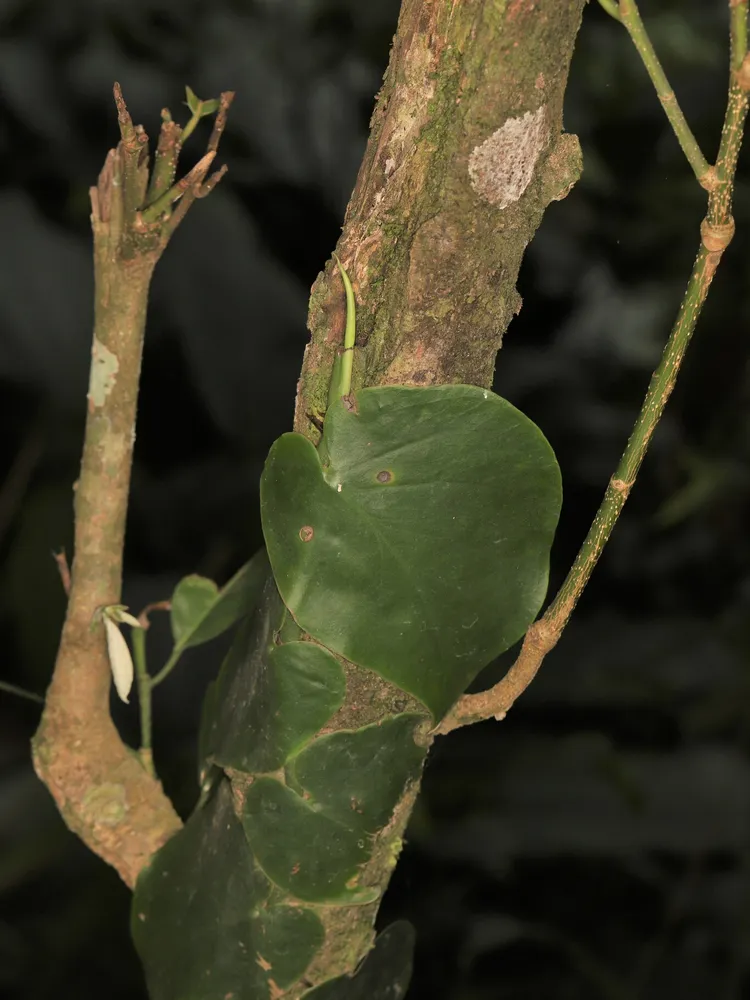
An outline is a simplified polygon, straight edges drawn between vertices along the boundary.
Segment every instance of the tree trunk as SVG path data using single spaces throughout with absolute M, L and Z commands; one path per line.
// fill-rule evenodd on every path
M 549 202 L 563 198 L 581 173 L 581 155 L 577 137 L 562 132 L 562 106 L 571 56 L 584 0 L 404 0 L 389 65 L 371 124 L 371 135 L 347 213 L 338 251 L 351 276 L 358 301 L 358 332 L 353 385 L 462 383 L 490 386 L 504 331 L 522 305 L 515 286 L 522 256 Z M 334 270 L 329 268 L 313 286 L 309 317 L 312 338 L 306 352 L 297 399 L 295 429 L 316 439 L 314 416 L 325 409 L 331 370 L 344 323 L 343 298 Z
M 337 250 L 351 277 L 357 300 L 357 342 L 352 389 L 383 384 L 416 385 L 467 383 L 489 388 L 505 330 L 522 305 L 515 286 L 523 254 L 550 202 L 564 197 L 580 175 L 582 164 L 578 138 L 562 132 L 562 107 L 572 51 L 581 20 L 583 0 L 404 0 L 388 69 L 372 120 L 370 137 Z M 335 266 L 329 266 L 312 288 L 309 317 L 310 336 L 298 388 L 295 429 L 317 442 L 320 414 L 326 410 L 332 366 L 343 339 L 345 316 L 343 291 Z M 325 730 L 357 729 L 399 712 L 424 712 L 424 706 L 379 675 L 347 663 L 347 696 L 343 706 Z M 338 940 L 338 954 L 323 953 L 315 971 L 342 972 L 352 955 L 362 955 L 369 943 L 376 906 L 331 911 L 326 936 Z M 379 835 L 365 883 L 386 886 L 418 791 L 412 784 L 394 811 L 391 823 Z

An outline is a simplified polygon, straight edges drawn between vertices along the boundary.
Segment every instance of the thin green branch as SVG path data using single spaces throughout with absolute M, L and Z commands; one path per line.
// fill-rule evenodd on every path
M 600 5 L 611 17 L 620 22 L 620 15 L 619 6 L 617 0 L 599 0 Z
M 332 374 L 330 396 L 331 401 L 349 394 L 351 387 L 354 351 L 356 335 L 356 307 L 353 289 L 348 275 L 337 254 L 332 253 L 341 276 L 345 291 L 346 305 L 346 312 L 345 331 L 343 349 L 338 357 Z
M 503 679 L 488 691 L 462 697 L 438 727 L 437 733 L 446 733 L 458 727 L 492 717 L 501 719 L 533 679 L 547 653 L 555 646 L 592 574 L 632 488 L 651 439 L 669 398 L 721 255 L 732 236 L 729 228 L 724 232 L 711 230 L 703 223 L 703 238 L 693 271 L 675 323 L 659 364 L 653 375 L 634 427 L 616 471 L 610 480 L 603 500 L 580 550 L 561 588 L 543 616 L 529 628 L 518 657 Z M 717 249 L 710 250 L 706 244 L 714 245 Z
M 196 185 L 200 187 L 204 180 L 210 166 L 216 155 L 214 151 L 208 151 L 188 173 L 141 212 L 141 218 L 143 223 L 147 224 L 158 221 L 163 214 L 191 188 Z
M 748 0 L 730 0 L 730 68 L 733 73 L 741 69 L 744 58 L 747 53 L 748 39 Z
M 153 761 L 152 746 L 152 686 L 147 667 L 146 648 L 146 628 L 134 628 L 130 631 L 133 648 L 133 655 L 138 693 L 141 733 L 141 743 L 139 755 L 146 770 L 152 777 L 156 777 Z
M 646 30 L 635 0 L 600 0 L 602 7 L 612 16 L 623 24 L 630 36 L 654 85 L 657 95 L 682 149 L 698 181 L 704 188 L 709 189 L 713 180 L 713 172 L 690 128 L 667 78 Z
M 148 138 L 142 126 L 134 126 L 123 97 L 119 83 L 114 83 L 114 96 L 118 114 L 118 123 L 120 128 L 123 174 L 122 181 L 124 189 L 123 206 L 125 216 L 130 217 L 143 203 L 148 182 Z
M 182 130 L 178 123 L 173 121 L 169 110 L 165 108 L 161 112 L 162 120 L 151 179 L 145 201 L 146 206 L 152 204 L 171 188 L 174 183 L 178 160 L 182 145 Z
M 156 687 L 164 681 L 169 675 L 177 664 L 184 650 L 181 646 L 176 645 L 162 669 L 151 679 L 151 685 L 152 689 Z
M 37 703 L 44 704 L 44 698 L 40 695 L 8 682 L 0 680 L 0 690 L 5 692 Z
M 730 1 L 730 75 L 728 96 L 716 166 L 716 185 L 710 192 L 707 218 L 712 225 L 725 224 L 731 217 L 734 180 L 748 110 L 748 91 L 750 87 L 750 69 L 747 51 L 748 0 Z

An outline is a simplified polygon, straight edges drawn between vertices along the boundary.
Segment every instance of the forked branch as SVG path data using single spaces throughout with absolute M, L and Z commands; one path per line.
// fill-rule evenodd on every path
M 109 713 L 110 669 L 100 608 L 119 604 L 126 511 L 130 480 L 138 389 L 149 286 L 155 265 L 189 204 L 216 183 L 206 179 L 233 94 L 222 95 L 208 153 L 184 180 L 172 185 L 182 144 L 180 130 L 164 112 L 156 164 L 149 187 L 148 137 L 142 127 L 133 124 L 118 84 L 114 88 L 121 142 L 109 154 L 91 196 L 95 270 L 95 318 L 85 437 L 80 476 L 75 487 L 75 547 L 67 612 L 57 659 L 40 726 L 34 739 L 33 754 L 36 771 L 51 791 L 66 822 L 90 848 L 115 867 L 129 886 L 156 850 L 180 825 L 180 820 L 149 768 L 120 740 Z M 178 198 L 183 199 L 175 212 L 171 207 Z

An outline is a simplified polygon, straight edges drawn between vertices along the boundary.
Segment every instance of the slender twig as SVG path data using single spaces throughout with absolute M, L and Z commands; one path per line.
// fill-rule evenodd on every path
M 702 187 L 710 189 L 713 183 L 713 171 L 701 150 L 678 103 L 676 96 L 668 80 L 643 23 L 635 0 L 599 0 L 600 4 L 608 14 L 623 24 L 630 36 L 652 81 L 659 100 L 673 129 L 677 139 L 695 175 Z
M 58 655 L 41 722 L 34 741 L 34 763 L 40 777 L 47 784 L 69 826 L 97 853 L 115 867 L 129 886 L 162 843 L 179 828 L 181 822 L 148 765 L 144 768 L 120 739 L 109 715 L 110 671 L 103 625 L 95 620 L 96 609 L 120 604 L 123 547 L 147 300 L 153 270 L 173 231 L 170 218 L 156 218 L 145 224 L 140 213 L 149 184 L 148 142 L 144 130 L 131 121 L 120 87 L 114 88 L 121 138 L 118 147 L 107 156 L 96 187 L 91 190 L 95 280 L 95 320 L 85 436 L 81 468 L 75 495 L 75 549 L 68 607 Z M 163 165 L 160 184 L 170 173 Z M 216 146 L 207 155 L 213 160 Z
M 141 212 L 141 221 L 146 224 L 157 221 L 170 207 L 184 195 L 186 191 L 195 185 L 201 185 L 216 154 L 214 151 L 208 151 L 189 172 L 156 200 Z
M 203 115 L 199 112 L 195 112 L 187 123 L 182 131 L 182 143 L 184 144 L 198 125 Z
M 151 680 L 148 673 L 146 655 L 146 630 L 141 628 L 133 628 L 131 632 L 133 655 L 138 691 L 141 732 L 141 743 L 139 755 L 146 771 L 155 778 L 152 749 L 152 719 Z
M 162 683 L 169 675 L 177 664 L 184 650 L 182 646 L 176 645 L 165 664 L 159 672 L 155 674 L 151 681 L 152 688 L 154 688 Z
M 137 617 L 142 629 L 148 629 L 150 626 L 150 614 L 155 611 L 164 611 L 169 612 L 171 609 L 171 601 L 167 600 L 157 601 L 149 604 L 141 611 Z
M 150 182 L 146 198 L 146 206 L 150 205 L 163 195 L 173 185 L 180 151 L 182 147 L 182 130 L 179 124 L 172 120 L 169 110 L 165 108 L 161 112 L 162 123 Z
M 331 384 L 331 400 L 350 394 L 353 368 L 353 358 L 356 336 L 356 306 L 353 288 L 347 272 L 343 266 L 337 254 L 333 252 L 333 256 L 341 276 L 345 291 L 346 309 L 345 331 L 343 348 L 335 366 Z
M 599 0 L 601 7 L 613 18 L 618 21 L 620 20 L 620 14 L 618 0 Z
M 0 680 L 0 690 L 13 695 L 42 704 L 44 704 L 44 698 L 40 695 L 8 682 Z
M 750 62 L 747 51 L 747 28 L 748 0 L 730 0 L 730 71 L 728 99 L 722 128 L 719 151 L 716 166 L 716 188 L 710 192 L 707 219 L 712 224 L 720 224 L 731 217 L 734 178 L 748 110 L 748 92 L 750 88 Z
M 63 549 L 58 553 L 53 552 L 52 556 L 57 566 L 63 588 L 66 596 L 70 596 L 71 582 L 71 575 L 66 553 Z
M 742 74 L 748 65 L 746 21 L 748 0 L 729 0 L 732 4 L 730 29 L 732 48 L 729 96 L 715 172 L 717 180 L 709 192 L 707 216 L 701 225 L 701 242 L 694 267 L 673 328 L 658 366 L 653 375 L 634 427 L 616 471 L 610 480 L 603 500 L 575 561 L 558 593 L 542 617 L 528 629 L 517 659 L 499 683 L 487 691 L 463 696 L 438 726 L 436 732 L 445 733 L 464 725 L 493 717 L 501 719 L 534 678 L 546 655 L 557 643 L 599 559 L 634 483 L 648 446 L 668 400 L 719 262 L 734 233 L 731 205 L 735 171 L 747 113 L 750 78 L 746 84 Z M 620 13 L 625 16 L 626 0 L 620 0 Z M 742 10 L 744 20 L 737 15 L 738 8 Z

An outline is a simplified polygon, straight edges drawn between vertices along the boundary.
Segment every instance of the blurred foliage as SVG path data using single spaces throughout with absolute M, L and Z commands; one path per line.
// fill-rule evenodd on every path
M 398 14 L 397 0 L 127 0 L 3 0 L 0 4 L 0 224 L 5 250 L 0 276 L 0 468 L 0 627 L 3 679 L 41 691 L 49 675 L 64 605 L 49 552 L 70 545 L 72 484 L 77 474 L 89 349 L 92 292 L 87 193 L 116 134 L 110 84 L 119 79 L 134 116 L 154 135 L 163 104 L 180 113 L 186 83 L 201 94 L 238 91 L 221 154 L 231 171 L 216 193 L 192 213 L 157 270 L 149 321 L 128 540 L 125 600 L 134 610 L 169 595 L 181 574 L 196 571 L 225 582 L 259 542 L 257 480 L 268 446 L 289 425 L 305 334 L 306 292 L 333 247 L 367 136 L 367 125 Z M 419 936 L 412 1000 L 653 1000 L 739 1000 L 750 995 L 750 382 L 747 347 L 750 190 L 744 154 L 736 194 L 737 235 L 721 266 L 684 373 L 620 524 L 566 637 L 508 720 L 457 733 L 439 743 L 382 916 L 413 919 Z M 564 469 L 565 502 L 552 583 L 559 581 L 583 536 L 625 439 L 689 273 L 704 203 L 624 30 L 590 4 L 575 56 L 566 105 L 566 126 L 583 141 L 585 176 L 564 202 L 551 206 L 527 256 L 520 283 L 525 303 L 499 357 L 496 389 L 540 423 Z M 127 936 L 128 892 L 65 828 L 30 767 L 28 747 L 38 708 L 2 695 L 0 707 L 0 995 L 11 1000 L 144 996 L 142 978 Z M 726 89 L 726 9 L 708 0 L 643 0 L 643 14 L 688 118 L 710 159 L 716 147 Z M 166 785 L 184 813 L 195 799 L 195 738 L 201 695 L 222 657 L 216 644 L 191 651 L 156 696 L 156 757 Z M 166 616 L 155 616 L 149 639 L 155 664 L 165 660 L 171 644 Z M 114 706 L 119 725 L 134 740 L 135 707 Z

